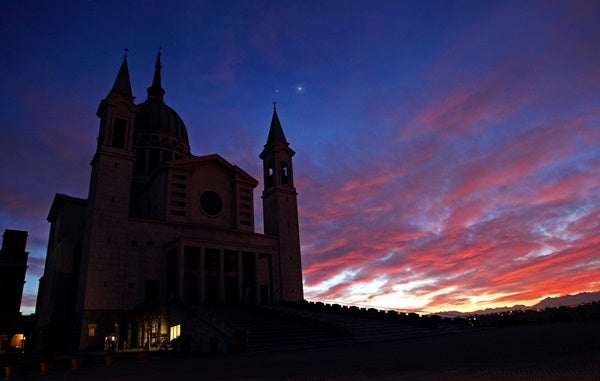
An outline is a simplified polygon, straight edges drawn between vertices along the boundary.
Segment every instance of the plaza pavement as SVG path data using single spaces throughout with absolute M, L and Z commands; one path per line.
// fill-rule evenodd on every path
M 253 380 L 503 380 L 600 380 L 600 321 L 593 322 L 550 324 L 537 326 L 494 328 L 456 334 L 387 342 L 321 347 L 321 348 L 253 353 L 249 352 L 226 355 L 174 355 L 168 358 L 158 352 L 151 353 L 147 362 L 140 362 L 134 354 L 119 354 L 114 365 L 106 368 L 102 354 L 86 354 L 82 370 L 76 371 L 70 369 L 70 359 L 57 357 L 54 369 L 47 375 L 39 375 L 39 369 L 24 369 L 19 379 L 26 380 Z

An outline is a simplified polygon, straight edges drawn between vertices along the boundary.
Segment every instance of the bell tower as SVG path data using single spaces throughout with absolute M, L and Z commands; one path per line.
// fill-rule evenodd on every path
M 115 228 L 123 228 L 129 215 L 129 207 L 131 183 L 134 162 L 133 143 L 133 131 L 137 107 L 134 103 L 134 98 L 132 94 L 126 55 L 125 55 L 112 88 L 106 98 L 101 101 L 96 114 L 100 119 L 100 124 L 96 152 L 91 163 L 92 169 L 88 199 L 88 219 L 91 218 L 95 221 L 87 221 L 86 226 L 105 226 Z M 98 224 L 97 218 L 103 219 L 102 223 Z M 105 221 L 108 217 L 113 221 Z
M 297 202 L 297 193 L 294 183 L 292 159 L 295 153 L 289 146 L 280 123 L 274 101 L 274 107 L 272 119 L 266 144 L 259 157 L 263 160 L 264 190 L 262 194 L 263 204 L 264 234 L 278 236 L 278 257 L 274 259 L 273 268 L 275 289 L 273 292 L 275 301 L 303 301 L 303 292 L 302 273 Z
M 88 339 L 87 343 L 80 342 L 81 348 L 98 344 L 95 336 L 88 337 L 87 326 L 103 323 L 95 311 L 106 310 L 118 311 L 123 308 L 122 291 L 125 280 L 126 254 L 123 248 L 127 247 L 128 239 L 128 226 L 130 195 L 134 161 L 132 145 L 134 123 L 137 110 L 131 88 L 126 53 L 113 86 L 106 97 L 101 101 L 97 111 L 100 122 L 96 151 L 91 163 L 92 169 L 87 204 L 87 212 L 84 233 L 79 284 L 76 307 L 76 313 L 80 314 L 82 335 Z

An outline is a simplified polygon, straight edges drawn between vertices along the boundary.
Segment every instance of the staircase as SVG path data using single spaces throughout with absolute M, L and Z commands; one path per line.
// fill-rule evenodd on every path
M 414 324 L 409 324 L 380 318 L 374 314 L 354 314 L 348 311 L 337 311 L 333 310 L 317 311 L 308 309 L 289 306 L 266 307 L 277 310 L 282 313 L 299 316 L 306 320 L 315 323 L 326 324 L 332 327 L 337 327 L 337 331 L 344 332 L 349 337 L 345 340 L 354 343 L 391 341 L 418 337 L 429 336 L 441 333 L 438 327 L 426 326 Z
M 417 316 L 395 316 L 378 311 L 338 310 L 329 307 L 320 309 L 311 308 L 301 305 L 204 305 L 200 307 L 203 315 L 208 317 L 223 330 L 234 336 L 236 331 L 242 333 L 245 350 L 257 352 L 296 350 L 361 343 L 391 341 L 453 333 L 465 329 L 454 324 L 437 322 L 433 325 L 425 319 Z
M 336 345 L 347 342 L 349 336 L 338 328 L 332 329 L 331 325 L 324 323 L 320 324 L 306 319 L 304 317 L 291 315 L 284 311 L 279 311 L 276 307 L 240 305 L 213 305 L 209 306 L 202 306 L 203 313 L 210 316 L 217 321 L 222 321 L 230 333 L 243 332 L 245 349 L 254 352 L 260 352 L 294 350 Z

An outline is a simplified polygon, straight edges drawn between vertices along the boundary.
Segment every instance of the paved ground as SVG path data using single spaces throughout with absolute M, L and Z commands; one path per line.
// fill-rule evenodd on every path
M 113 366 L 105 367 L 102 355 L 89 355 L 84 360 L 84 368 L 78 372 L 70 370 L 69 358 L 57 358 L 54 369 L 49 375 L 39 376 L 39 370 L 23 369 L 20 379 L 29 380 L 247 380 L 459 380 L 600 380 L 600 322 L 586 322 L 503 328 L 393 342 L 322 348 L 308 351 L 295 351 L 260 353 L 244 353 L 222 356 L 175 356 L 167 358 L 153 352 L 148 361 L 141 363 L 133 354 L 121 355 Z

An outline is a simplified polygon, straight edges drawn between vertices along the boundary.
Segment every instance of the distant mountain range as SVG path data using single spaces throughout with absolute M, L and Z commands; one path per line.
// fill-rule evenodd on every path
M 536 309 L 555 308 L 563 306 L 574 306 L 593 302 L 600 301 L 600 292 L 584 292 L 574 295 L 566 295 L 554 298 L 550 297 L 545 298 L 540 302 L 532 306 L 519 305 L 515 305 L 511 307 L 504 307 L 492 308 L 471 312 L 447 311 L 436 313 L 435 315 L 450 317 L 456 317 L 474 315 L 494 314 L 514 310 L 525 310 Z
M 548 297 L 543 300 L 539 303 L 531 307 L 535 309 L 541 308 L 540 309 L 551 307 L 570 306 L 574 306 L 582 304 L 589 303 L 596 301 L 600 301 L 600 292 L 585 292 L 574 295 L 567 295 L 555 298 Z

